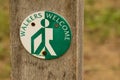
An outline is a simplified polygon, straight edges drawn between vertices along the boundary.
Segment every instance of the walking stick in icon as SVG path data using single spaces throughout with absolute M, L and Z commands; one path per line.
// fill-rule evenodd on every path
M 50 55 L 55 56 L 57 56 L 51 45 L 49 41 L 52 40 L 53 40 L 53 29 L 52 28 L 48 28 L 49 24 L 49 21 L 47 19 L 43 19 L 40 23 L 42 27 L 42 28 L 39 29 L 31 38 L 31 53 L 34 54 L 39 55 L 41 52 L 43 48 L 45 48 L 49 51 Z M 40 44 L 36 50 L 35 51 L 34 45 L 35 47 L 35 39 L 40 36 L 41 34 L 42 39 L 41 37 L 42 40 Z M 37 44 L 37 43 L 36 42 L 36 44 Z

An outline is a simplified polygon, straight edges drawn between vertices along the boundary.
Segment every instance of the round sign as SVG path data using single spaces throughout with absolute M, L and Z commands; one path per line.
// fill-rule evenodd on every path
M 72 35 L 71 33 L 70 26 L 66 20 L 61 16 L 56 13 L 49 11 L 39 11 L 41 12 L 36 12 L 30 15 L 25 19 L 21 25 L 20 30 L 20 38 L 23 45 L 26 50 L 32 55 L 39 58 L 44 59 L 48 59 L 46 60 L 53 59 L 57 58 L 63 55 L 68 49 L 70 45 L 71 41 L 71 35 Z

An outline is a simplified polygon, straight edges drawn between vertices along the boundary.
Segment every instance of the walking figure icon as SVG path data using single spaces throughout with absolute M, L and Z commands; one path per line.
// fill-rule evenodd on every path
M 72 38 L 72 32 L 70 28 L 71 27 L 68 21 L 61 15 L 60 15 L 57 13 L 50 11 L 37 11 L 39 12 L 35 12 L 26 17 L 22 23 L 20 27 L 20 39 L 23 46 L 31 55 L 41 59 L 49 60 L 58 58 L 65 54 L 69 49 L 71 44 Z
M 31 38 L 31 53 L 33 54 L 42 56 L 42 54 L 43 56 L 42 51 L 44 48 L 48 50 L 51 56 L 57 56 L 50 43 L 50 40 L 53 40 L 53 29 L 51 28 L 49 28 L 49 21 L 46 19 L 42 19 L 40 22 L 41 27 Z M 41 42 L 37 48 L 35 51 L 35 39 L 38 37 L 41 36 Z M 46 52 L 45 50 L 44 52 Z

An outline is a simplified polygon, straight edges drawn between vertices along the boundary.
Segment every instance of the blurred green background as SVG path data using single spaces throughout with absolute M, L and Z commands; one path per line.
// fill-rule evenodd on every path
M 8 1 L 10 0 L 0 0 L 0 80 L 9 80 L 10 76 L 10 50 L 9 41 L 10 43 L 9 38 L 9 5 Z
M 84 80 L 120 80 L 120 0 L 85 0 L 85 15 L 84 38 L 84 74 Z
M 120 80 L 120 9 L 120 0 L 84 0 L 85 2 L 85 17 L 84 36 L 84 80 Z M 10 64 L 10 47 L 9 28 L 9 0 L 0 0 L 0 80 L 10 80 L 10 69 L 11 71 Z

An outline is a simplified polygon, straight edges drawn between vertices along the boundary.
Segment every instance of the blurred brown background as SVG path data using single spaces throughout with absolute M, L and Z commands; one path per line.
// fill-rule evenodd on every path
M 85 17 L 84 38 L 84 80 L 120 80 L 120 0 L 85 0 Z
M 120 0 L 84 0 L 85 2 L 85 17 L 84 36 L 84 76 L 84 80 L 120 80 L 120 9 Z M 10 64 L 10 50 L 9 25 L 9 0 L 0 0 L 0 80 L 10 80 L 10 69 L 11 71 Z
M 10 76 L 10 50 L 9 41 L 10 43 L 9 38 L 9 5 L 8 1 L 10 0 L 0 0 L 0 80 L 9 80 Z

